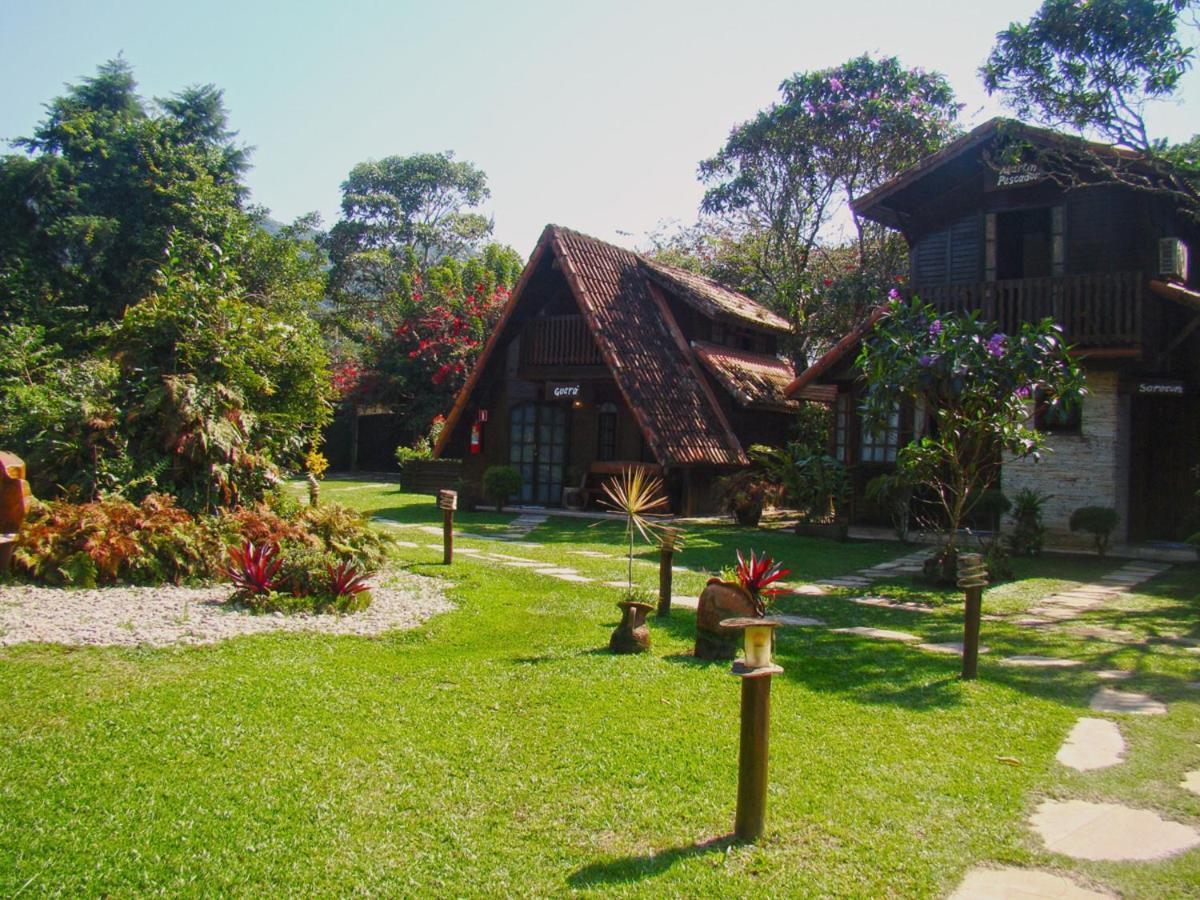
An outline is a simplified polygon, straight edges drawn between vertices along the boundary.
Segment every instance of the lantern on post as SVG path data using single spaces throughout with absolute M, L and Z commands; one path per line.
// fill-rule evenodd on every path
M 962 646 L 962 668 L 961 677 L 966 680 L 975 679 L 977 672 L 977 666 L 981 617 L 982 593 L 987 584 L 987 571 L 982 555 L 977 553 L 959 553 L 957 557 L 957 583 L 965 592 L 964 627 Z
M 723 620 L 722 625 L 727 628 L 743 630 L 745 656 L 733 663 L 732 674 L 741 677 L 741 707 L 737 805 L 734 835 L 741 841 L 753 841 L 761 837 L 764 829 L 768 774 L 768 745 L 771 677 L 784 671 L 772 659 L 772 633 L 779 623 L 773 620 L 747 617 Z
M 438 506 L 443 512 L 443 520 L 444 564 L 448 565 L 452 563 L 453 557 L 453 516 L 457 506 L 457 491 L 443 489 L 438 491 Z

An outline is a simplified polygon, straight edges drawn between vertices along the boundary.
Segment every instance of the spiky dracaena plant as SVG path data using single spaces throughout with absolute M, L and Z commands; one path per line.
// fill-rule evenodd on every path
M 657 516 L 665 516 L 669 510 L 668 500 L 663 491 L 662 478 L 648 474 L 644 468 L 631 468 L 623 469 L 619 478 L 603 483 L 603 490 L 607 497 L 599 502 L 624 516 L 626 524 L 627 560 L 627 576 L 628 592 L 632 592 L 633 549 L 635 532 L 641 535 L 642 539 L 649 543 L 655 543 L 657 534 L 664 527 L 653 519 Z
M 738 564 L 736 569 L 738 581 L 750 595 L 759 615 L 765 615 L 768 600 L 783 590 L 776 588 L 770 588 L 767 586 L 790 574 L 790 570 L 782 568 L 782 564 L 775 561 L 765 553 L 759 556 L 752 549 L 747 560 L 739 549 L 737 555 Z

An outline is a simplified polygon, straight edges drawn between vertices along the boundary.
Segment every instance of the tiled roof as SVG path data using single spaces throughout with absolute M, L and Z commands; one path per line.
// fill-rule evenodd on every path
M 799 403 L 786 397 L 785 390 L 795 377 L 793 366 L 777 357 L 737 350 L 717 344 L 696 341 L 692 345 L 699 359 L 741 406 L 787 412 L 797 410 Z
M 874 309 L 866 319 L 844 337 L 831 349 L 807 368 L 787 386 L 785 392 L 787 396 L 795 398 L 805 398 L 805 391 L 811 391 L 818 379 L 855 350 L 866 335 L 883 317 L 888 310 L 881 306 Z
M 629 251 L 564 228 L 549 225 L 547 232 L 551 244 L 603 355 L 657 459 L 666 464 L 686 465 L 690 464 L 743 465 L 748 460 L 705 382 L 658 289 L 645 273 L 637 256 Z
M 788 321 L 746 296 L 698 274 L 650 260 L 643 257 L 637 257 L 652 279 L 709 318 L 727 316 L 756 327 L 778 332 L 787 332 L 792 329 Z

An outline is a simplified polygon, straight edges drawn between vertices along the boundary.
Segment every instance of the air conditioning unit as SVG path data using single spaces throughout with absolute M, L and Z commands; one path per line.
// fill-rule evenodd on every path
M 1177 238 L 1161 238 L 1158 243 L 1158 273 L 1160 277 L 1166 277 L 1173 280 L 1186 281 L 1188 276 L 1188 247 L 1183 241 Z

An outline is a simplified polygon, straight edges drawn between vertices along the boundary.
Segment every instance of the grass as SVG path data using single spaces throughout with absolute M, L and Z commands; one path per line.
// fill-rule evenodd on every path
M 729 843 L 736 784 L 738 691 L 725 663 L 700 664 L 689 655 L 695 617 L 685 609 L 652 624 L 653 653 L 619 658 L 602 651 L 617 620 L 617 588 L 570 583 L 461 556 L 447 572 L 429 528 L 441 521 L 431 498 L 402 494 L 392 486 L 329 481 L 321 494 L 402 523 L 391 532 L 418 545 L 401 551 L 412 571 L 446 579 L 457 608 L 414 631 L 369 639 L 306 635 L 248 636 L 205 648 L 79 650 L 32 644 L 0 650 L 0 895 L 373 893 L 470 896 L 588 894 L 695 896 L 939 896 L 951 891 L 969 867 L 987 862 L 1058 869 L 1131 896 L 1186 896 L 1200 883 L 1200 850 L 1153 864 L 1082 863 L 1044 852 L 1024 822 L 1044 796 L 1117 800 L 1200 825 L 1200 799 L 1178 787 L 1184 772 L 1200 765 L 1200 692 L 1191 689 L 1200 660 L 1176 639 L 1196 632 L 1200 570 L 1179 566 L 1122 600 L 1122 609 L 1087 616 L 1151 641 L 1142 646 L 986 621 L 980 680 L 962 684 L 955 659 L 807 627 L 781 630 L 773 698 L 768 836 L 755 847 Z M 694 570 L 676 575 L 676 593 L 693 593 L 740 548 L 767 549 L 804 581 L 843 573 L 906 553 L 898 544 L 830 544 L 781 532 L 695 527 L 678 562 Z M 1168 717 L 1119 720 L 1129 746 L 1126 765 L 1084 775 L 1058 767 L 1053 755 L 1097 685 L 1091 668 L 1134 668 L 1126 688 L 1151 692 L 1171 705 Z M 901 580 L 872 591 L 942 603 L 926 614 L 857 606 L 840 595 L 787 598 L 780 606 L 839 625 L 867 624 L 908 630 L 933 641 L 958 638 L 961 611 L 949 597 Z M 500 548 L 607 580 L 621 578 L 621 524 L 553 518 L 528 536 L 540 546 Z M 1019 613 L 1045 591 L 1085 580 L 1118 563 L 1049 559 L 1020 561 L 1022 580 L 988 589 L 985 612 Z M 1090 668 L 1037 671 L 1001 666 L 996 657 L 1017 652 L 1083 658 Z M 516 514 L 459 513 L 458 524 L 469 534 L 502 529 Z M 657 583 L 656 567 L 642 562 L 634 575 L 647 588 Z M 495 543 L 463 537 L 458 546 L 495 550 Z

